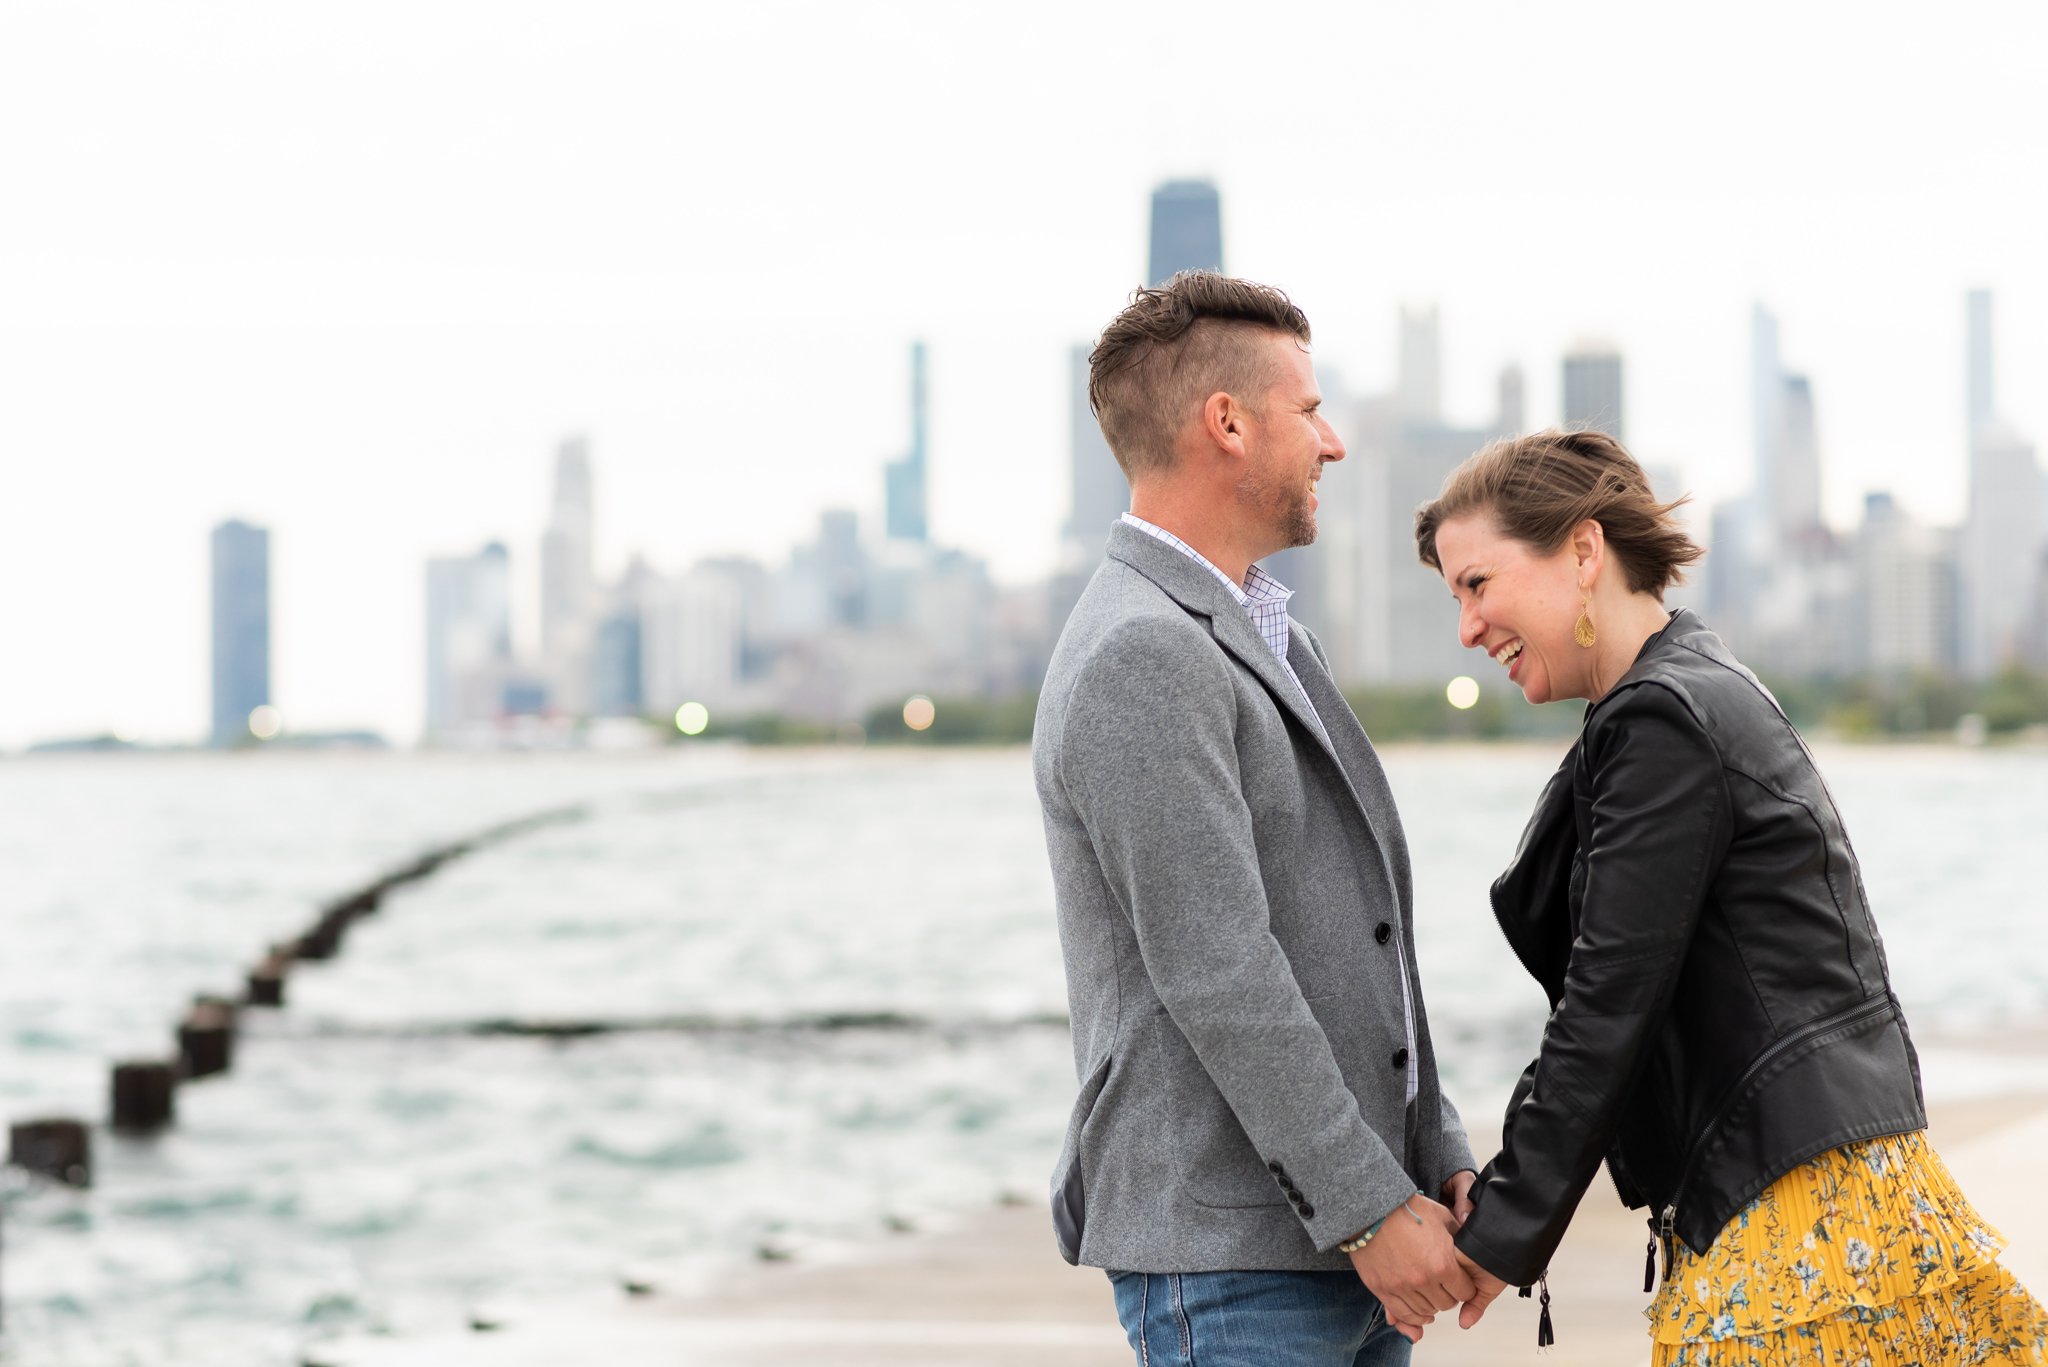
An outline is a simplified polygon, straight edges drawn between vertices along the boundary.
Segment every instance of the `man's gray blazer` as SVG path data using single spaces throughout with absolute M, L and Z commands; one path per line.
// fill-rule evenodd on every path
M 1322 723 L 1219 578 L 1179 550 L 1120 522 L 1053 655 L 1037 713 L 1032 755 L 1052 866 L 1080 1087 L 1052 1184 L 1055 1227 L 1068 1261 L 1133 1272 L 1347 1269 L 1334 1245 L 1473 1162 L 1460 1121 L 1439 1088 L 1414 962 L 1409 859 L 1390 791 L 1370 742 L 1335 686 L 1314 636 L 1294 623 L 1288 658 Z M 1419 1053 L 1420 1092 L 1406 1105 L 1407 1050 L 1399 946 L 1405 947 Z

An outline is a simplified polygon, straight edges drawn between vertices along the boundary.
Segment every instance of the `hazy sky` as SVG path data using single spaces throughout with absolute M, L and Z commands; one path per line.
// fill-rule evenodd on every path
M 768 3 L 0 4 L 0 746 L 85 730 L 196 737 L 207 718 L 207 530 L 233 514 L 273 528 L 275 693 L 293 724 L 418 730 L 424 557 L 505 538 L 530 584 L 556 442 L 587 432 L 596 466 L 601 568 L 638 549 L 665 570 L 726 550 L 778 559 L 829 504 L 879 509 L 880 467 L 905 445 L 906 343 L 931 343 L 933 534 L 985 554 L 1009 581 L 1047 569 L 1067 499 L 1065 349 L 1100 328 L 1141 275 L 1149 188 L 1176 173 L 1214 176 L 1223 190 L 1228 268 L 1288 288 L 1315 323 L 1320 365 L 1363 393 L 1390 382 L 1398 303 L 1439 303 L 1452 417 L 1479 419 L 1504 361 L 1527 367 L 1532 421 L 1556 417 L 1560 351 L 1589 334 L 1623 346 L 1631 444 L 1717 498 L 1747 480 L 1747 316 L 1756 297 L 1778 312 L 1786 361 L 1813 376 L 1831 512 L 1849 521 L 1865 487 L 1888 486 L 1927 518 L 1954 518 L 1962 502 L 1962 291 L 1996 289 L 2000 407 L 2036 438 L 2048 435 L 2047 8 L 1960 2 L 1900 15 L 1850 5 L 1438 4 Z

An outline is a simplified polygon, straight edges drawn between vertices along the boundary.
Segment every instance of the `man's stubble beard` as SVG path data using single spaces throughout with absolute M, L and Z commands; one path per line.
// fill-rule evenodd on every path
M 1280 549 L 1303 547 L 1313 543 L 1318 535 L 1315 511 L 1310 507 L 1308 490 L 1298 484 L 1276 478 L 1274 472 L 1268 468 L 1246 475 L 1239 486 L 1241 499 L 1281 540 Z

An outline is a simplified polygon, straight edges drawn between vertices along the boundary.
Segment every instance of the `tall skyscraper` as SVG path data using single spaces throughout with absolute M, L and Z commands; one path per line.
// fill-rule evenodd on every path
M 496 721 L 505 710 L 505 692 L 512 675 L 509 556 L 503 544 L 493 542 L 472 556 L 431 558 L 426 566 L 426 732 L 429 740 Z
M 2043 526 L 2042 474 L 2033 444 L 2005 423 L 1991 418 L 1977 428 L 1971 445 L 1969 498 L 1962 555 L 1965 583 L 1965 666 L 1977 675 L 1989 674 L 2026 655 L 2024 634 L 2048 529 Z
M 1777 319 L 1758 301 L 1752 309 L 1751 382 L 1754 473 L 1752 487 L 1761 515 L 1753 531 L 1768 538 L 1775 529 L 1775 514 L 1768 504 L 1778 484 L 1779 449 L 1783 433 L 1784 374 L 1780 357 Z M 1767 556 L 1772 547 L 1768 543 L 1753 549 Z
M 1992 326 L 1992 298 L 1989 289 L 1970 290 L 1966 297 L 1966 362 L 1967 432 L 1972 435 L 1995 414 Z
M 1441 353 L 1439 313 L 1435 304 L 1425 308 L 1401 307 L 1399 319 L 1397 398 L 1400 417 L 1408 422 L 1437 423 L 1442 419 Z
M 1526 386 L 1524 374 L 1519 365 L 1511 364 L 1502 369 L 1497 380 L 1497 426 L 1504 437 L 1520 435 L 1526 431 Z
M 1129 504 L 1129 487 L 1089 405 L 1088 394 L 1090 346 L 1078 345 L 1070 350 L 1070 468 L 1072 495 L 1071 512 L 1065 531 L 1074 552 L 1072 558 L 1085 574 L 1101 561 L 1109 530 Z
M 1566 355 L 1562 362 L 1563 416 L 1565 428 L 1572 431 L 1598 431 L 1625 442 L 1623 379 L 1623 360 L 1618 350 L 1606 344 L 1582 344 Z
M 550 517 L 541 542 L 541 598 L 540 637 L 542 666 L 556 709 L 576 716 L 589 710 L 591 650 L 598 606 L 594 566 L 593 476 L 587 443 L 579 436 L 564 441 L 558 449 Z
M 1810 382 L 1805 375 L 1784 375 L 1780 405 L 1781 429 L 1776 467 L 1777 484 L 1768 494 L 1781 548 L 1808 545 L 1823 529 L 1821 472 L 1814 401 Z
M 1754 455 L 1749 555 L 1765 569 L 1783 555 L 1811 551 L 1824 539 L 1821 476 L 1814 398 L 1809 379 L 1786 371 L 1781 354 L 1777 319 L 1760 303 L 1753 305 L 1751 379 Z
M 235 745 L 250 735 L 250 715 L 256 708 L 271 702 L 270 651 L 269 538 L 268 530 L 233 519 L 216 527 L 211 534 L 212 678 L 212 743 L 218 746 Z
M 631 717 L 645 711 L 644 676 L 644 629 L 647 601 L 658 579 L 643 559 L 635 555 L 620 582 L 609 590 L 605 609 L 598 619 L 593 636 L 591 678 L 591 715 L 601 717 Z
M 927 392 L 925 343 L 914 342 L 911 351 L 911 444 L 905 456 L 885 468 L 885 531 L 888 538 L 922 543 L 928 541 L 927 486 Z
M 1152 194 L 1148 280 L 1156 286 L 1183 270 L 1222 271 L 1224 258 L 1220 217 L 1220 195 L 1213 183 L 1202 180 L 1178 180 L 1162 183 Z

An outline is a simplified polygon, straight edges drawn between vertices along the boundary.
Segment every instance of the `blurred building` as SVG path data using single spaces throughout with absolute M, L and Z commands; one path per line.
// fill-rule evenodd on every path
M 1091 409 L 1088 398 L 1090 346 L 1076 346 L 1070 349 L 1069 459 L 1071 496 L 1069 517 L 1065 526 L 1063 567 L 1083 582 L 1101 561 L 1110 528 L 1129 506 L 1130 489 Z
M 1599 431 L 1625 443 L 1622 356 L 1611 345 L 1586 343 L 1579 346 L 1562 358 L 1563 427 L 1568 431 Z
M 1953 536 L 1916 523 L 1885 491 L 1866 495 L 1864 518 L 1857 537 L 1856 555 L 1859 580 L 1858 633 L 1861 649 L 1847 664 L 1888 675 L 1951 671 L 1958 661 L 1958 586 Z
M 1970 290 L 1965 299 L 1968 480 L 1967 512 L 1961 534 L 1962 663 L 1967 672 L 1980 677 L 2034 657 L 2041 647 L 2033 626 L 2043 552 L 2048 549 L 2048 491 L 2033 443 L 1998 415 L 1994 376 L 1993 300 L 1988 290 Z
M 540 666 L 556 712 L 579 717 L 590 710 L 591 653 L 598 603 L 594 563 L 593 477 L 587 442 L 577 436 L 564 441 L 557 451 L 550 515 L 541 541 Z
M 1159 185 L 1152 194 L 1147 280 L 1154 285 L 1163 284 L 1176 273 L 1189 270 L 1222 271 L 1224 258 L 1220 217 L 1220 195 L 1214 183 L 1204 180 L 1173 180 Z
M 1069 351 L 1069 442 L 1070 512 L 1063 528 L 1058 568 L 1047 593 L 1052 618 L 1062 624 L 1084 585 L 1102 561 L 1109 531 L 1129 505 L 1129 486 L 1100 430 L 1088 400 L 1090 345 L 1077 345 Z M 1182 270 L 1224 270 L 1220 213 L 1220 194 L 1213 183 L 1202 180 L 1173 180 L 1156 187 L 1151 198 L 1147 280 L 1157 286 Z
M 1336 398 L 1348 459 L 1325 471 L 1317 542 L 1308 552 L 1289 552 L 1314 563 L 1295 616 L 1322 638 L 1338 680 L 1347 683 L 1439 683 L 1474 671 L 1481 658 L 1458 643 L 1456 610 L 1445 584 L 1418 561 L 1413 533 L 1416 509 L 1436 497 L 1455 466 L 1492 440 L 1523 428 L 1524 386 L 1519 368 L 1507 367 L 1498 378 L 1496 412 L 1476 426 L 1451 423 L 1442 412 L 1441 340 L 1437 309 L 1403 308 L 1398 316 L 1398 370 L 1392 393 L 1377 399 Z
M 1399 316 L 1396 394 L 1399 417 L 1405 422 L 1432 423 L 1440 421 L 1442 406 L 1441 349 L 1439 311 L 1434 304 L 1426 308 L 1402 306 Z
M 645 711 L 656 716 L 670 716 L 686 701 L 700 702 L 715 713 L 748 709 L 749 638 L 763 602 L 766 574 L 751 561 L 734 559 L 702 561 L 678 577 L 648 580 L 641 591 L 642 695 Z
M 920 341 L 913 344 L 911 352 L 911 439 L 909 451 L 900 459 L 885 467 L 885 528 L 888 538 L 922 543 L 928 540 L 927 469 L 927 413 L 926 346 Z
M 1966 433 L 1970 435 L 1995 415 L 1992 324 L 1992 297 L 1988 290 L 1976 289 L 1968 292 L 1965 299 L 1966 322 Z
M 1750 381 L 1753 443 L 1753 481 L 1748 493 L 1718 506 L 1713 512 L 1704 598 L 1709 617 L 1737 654 L 1762 671 L 1789 674 L 1841 672 L 1862 652 L 1849 624 L 1857 620 L 1863 574 L 1856 550 L 1834 534 L 1823 519 L 1822 464 L 1814 388 L 1808 378 L 1783 368 L 1778 321 L 1759 301 L 1752 308 Z
M 1526 382 L 1521 366 L 1510 364 L 1501 371 L 1497 383 L 1497 419 L 1503 435 L 1510 436 L 1521 435 L 1527 431 L 1526 406 Z
M 426 566 L 426 735 L 429 742 L 461 739 L 465 734 L 494 726 L 508 713 L 536 711 L 536 680 L 516 672 L 511 639 L 510 561 L 506 547 L 494 541 L 472 556 L 431 558 Z
M 1811 383 L 1805 375 L 1783 375 L 1779 401 L 1780 428 L 1774 470 L 1777 483 L 1766 492 L 1775 520 L 1775 539 L 1779 546 L 1797 553 L 1823 531 L 1819 440 Z
M 272 701 L 270 667 L 270 570 L 268 529 L 232 519 L 215 527 L 211 535 L 211 740 L 217 746 L 237 744 L 249 736 L 251 712 Z
M 1778 320 L 1758 300 L 1752 307 L 1750 380 L 1752 420 L 1752 495 L 1747 541 L 1749 554 L 1766 563 L 1775 549 L 1776 512 L 1770 501 L 1779 484 L 1779 451 L 1783 433 L 1784 373 L 1780 357 Z
M 1965 592 L 1965 666 L 1975 675 L 1988 675 L 2028 654 L 2027 630 L 2044 541 L 2042 475 L 2033 444 L 2005 422 L 1990 417 L 1975 427 L 1970 448 L 1968 509 L 1962 540 Z
M 646 606 L 657 577 L 639 556 L 633 557 L 623 578 L 607 592 L 605 606 L 598 618 L 593 635 L 590 682 L 591 690 L 590 714 L 595 717 L 636 717 L 647 713 L 644 671 L 644 639 Z

